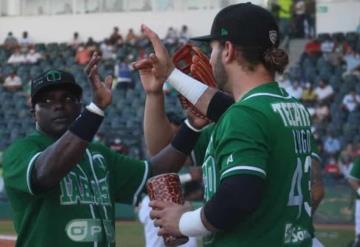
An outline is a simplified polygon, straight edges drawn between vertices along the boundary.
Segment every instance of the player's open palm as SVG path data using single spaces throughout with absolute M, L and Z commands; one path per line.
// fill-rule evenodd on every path
M 112 98 L 112 90 L 111 92 L 112 84 L 112 80 L 113 80 L 112 76 L 108 76 L 106 77 L 104 82 L 102 82 L 98 73 L 98 63 L 100 59 L 100 58 L 94 51 L 94 53 L 89 62 L 85 68 L 85 72 L 90 82 L 91 87 L 92 91 L 93 101 L 96 105 L 102 109 L 105 109 L 107 106 L 111 104 Z
M 148 58 L 143 59 L 133 64 L 134 68 L 139 70 L 142 83 L 146 92 L 161 92 L 163 84 L 166 80 L 174 68 L 173 64 L 167 50 L 162 43 L 158 35 L 145 25 L 142 25 L 142 29 L 147 37 L 151 42 L 155 52 L 155 54 L 151 54 Z

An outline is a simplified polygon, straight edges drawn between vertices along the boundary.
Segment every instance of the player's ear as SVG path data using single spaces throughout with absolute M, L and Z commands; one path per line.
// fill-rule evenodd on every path
M 227 63 L 232 62 L 235 58 L 236 60 L 236 49 L 234 44 L 229 41 L 226 41 L 224 45 L 224 50 L 223 48 L 224 55 L 223 53 L 224 58 L 224 62 Z

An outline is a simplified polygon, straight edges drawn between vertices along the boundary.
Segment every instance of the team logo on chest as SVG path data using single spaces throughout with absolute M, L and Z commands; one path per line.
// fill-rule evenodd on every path
M 63 205 L 86 204 L 94 204 L 111 205 L 110 197 L 109 192 L 109 173 L 106 169 L 103 156 L 97 154 L 92 157 L 92 164 L 88 164 L 92 168 L 85 170 L 78 164 L 68 175 L 64 177 L 60 183 L 61 194 L 60 197 L 60 204 Z

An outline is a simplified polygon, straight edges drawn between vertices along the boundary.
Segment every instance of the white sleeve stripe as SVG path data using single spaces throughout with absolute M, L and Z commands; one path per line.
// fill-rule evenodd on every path
M 31 178 L 31 172 L 34 162 L 36 159 L 41 153 L 42 152 L 39 152 L 37 153 L 33 156 L 28 164 L 27 170 L 26 181 L 27 179 L 27 184 L 29 191 L 33 196 L 34 194 L 31 188 L 31 182 L 30 184 Z
M 131 204 L 135 205 L 138 197 L 144 186 L 146 181 L 147 181 L 147 179 L 149 171 L 149 165 L 147 161 L 144 161 L 145 165 L 145 170 L 144 175 L 142 181 L 140 185 L 136 191 L 133 198 L 133 203 Z
M 254 171 L 261 173 L 266 176 L 266 172 L 262 169 L 257 167 L 249 166 L 237 166 L 235 167 L 229 168 L 229 169 L 224 171 L 221 175 L 221 179 L 227 174 L 233 171 L 239 170 L 243 170 Z
M 321 158 L 317 153 L 313 152 L 312 151 L 311 156 L 317 158 L 320 162 L 321 160 Z

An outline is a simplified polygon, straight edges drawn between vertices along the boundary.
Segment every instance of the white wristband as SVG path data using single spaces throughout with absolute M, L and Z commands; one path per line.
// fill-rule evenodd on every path
M 187 119 L 184 121 L 188 128 L 189 128 L 193 131 L 196 132 L 200 132 L 204 129 L 198 129 L 191 125 L 188 119 Z
M 181 184 L 182 184 L 192 181 L 192 178 L 190 173 L 185 173 L 187 174 L 183 174 L 179 175 L 179 179 Z
M 179 70 L 175 68 L 170 75 L 168 79 L 169 84 L 170 84 L 182 95 L 186 98 L 194 105 L 196 104 L 198 100 L 206 90 L 208 86 L 197 80 L 187 75 Z
M 193 211 L 187 212 L 185 212 L 181 217 L 179 223 L 179 229 L 182 235 L 184 235 L 190 237 L 202 237 L 210 234 L 211 232 L 207 230 L 203 223 L 202 224 L 201 216 L 201 212 L 202 208 Z
M 103 117 L 104 117 L 104 111 L 98 107 L 95 103 L 91 102 L 90 104 L 86 106 L 86 109 L 94 113 Z
M 360 186 L 356 191 L 358 195 L 359 197 L 360 195 Z

